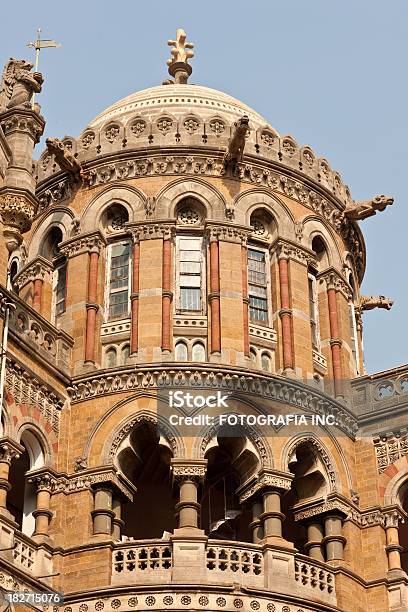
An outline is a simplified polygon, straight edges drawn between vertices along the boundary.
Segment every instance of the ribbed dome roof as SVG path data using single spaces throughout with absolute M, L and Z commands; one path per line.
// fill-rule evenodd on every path
M 218 115 L 235 119 L 246 114 L 255 127 L 267 125 L 267 121 L 259 114 L 244 103 L 225 93 L 213 89 L 198 85 L 182 84 L 184 85 L 165 85 L 149 88 L 132 94 L 116 102 L 101 113 L 89 124 L 90 128 L 96 129 L 110 121 L 119 120 L 126 124 L 127 116 L 134 117 L 139 114 L 146 116 L 167 112 L 180 117 L 189 114 L 195 114 L 206 117 Z

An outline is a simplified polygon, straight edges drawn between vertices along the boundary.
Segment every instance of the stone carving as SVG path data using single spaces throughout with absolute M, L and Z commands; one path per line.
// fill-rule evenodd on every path
M 147 218 L 152 216 L 154 214 L 156 205 L 156 198 L 153 196 L 148 196 L 144 202 L 144 206 L 145 212 Z
M 159 427 L 160 429 L 165 435 L 173 451 L 174 456 L 176 456 L 178 448 L 177 442 L 172 433 L 161 423 L 159 425 L 156 418 L 145 415 L 139 415 L 129 421 L 124 425 L 121 428 L 116 435 L 111 445 L 109 456 L 110 461 L 113 461 L 120 445 L 130 432 L 141 423 L 149 423 L 155 427 Z
M 120 130 L 119 126 L 115 125 L 110 125 L 112 126 L 107 127 L 105 131 L 105 136 L 106 140 L 112 144 L 113 142 L 119 138 Z
M 19 60 L 11 58 L 4 69 L 0 94 L 0 112 L 12 108 L 30 108 L 30 101 L 33 94 L 41 92 L 43 77 L 40 72 L 31 72 L 34 65 L 26 60 Z
M 52 493 L 63 492 L 69 493 L 81 490 L 91 489 L 93 486 L 104 483 L 113 483 L 119 491 L 123 493 L 126 498 L 132 501 L 133 497 L 134 488 L 131 484 L 129 488 L 119 477 L 115 470 L 110 467 L 104 469 L 96 472 L 91 471 L 82 473 L 81 475 L 62 475 L 56 478 L 53 483 L 52 488 Z
M 135 136 L 138 137 L 145 131 L 146 127 L 146 122 L 142 119 L 136 119 L 131 125 L 130 129 Z
M 157 223 L 150 223 L 141 225 L 133 226 L 132 225 L 130 229 L 135 243 L 141 240 L 155 239 L 159 238 L 166 239 L 173 239 L 175 232 L 175 227 L 173 224 Z
M 263 489 L 270 487 L 286 491 L 290 490 L 293 476 L 289 475 L 286 477 L 277 475 L 270 473 L 265 472 L 258 477 L 255 483 L 254 483 L 243 492 L 240 496 L 240 503 L 242 503 L 253 496 L 254 494 Z
M 184 122 L 183 125 L 185 129 L 189 134 L 193 134 L 197 130 L 199 126 L 199 121 L 194 118 L 189 117 L 191 118 L 187 118 Z
M 220 120 L 211 120 L 209 126 L 211 130 L 216 136 L 220 136 L 225 130 L 225 123 Z
M 245 115 L 233 124 L 235 128 L 229 141 L 227 150 L 223 160 L 223 164 L 226 171 L 230 167 L 232 174 L 235 174 L 237 164 L 242 162 L 247 133 L 249 133 L 249 117 Z
M 85 175 L 82 165 L 66 147 L 62 141 L 56 138 L 47 138 L 46 145 L 49 153 L 54 155 L 55 160 L 61 169 L 63 171 L 68 173 L 75 183 L 80 183 Z
M 382 473 L 386 470 L 388 466 L 392 464 L 400 458 L 408 455 L 408 434 L 405 430 L 405 432 L 392 433 L 388 435 L 374 437 L 373 440 L 377 460 L 378 472 Z
M 364 311 L 373 309 L 378 308 L 389 310 L 392 308 L 394 302 L 388 298 L 381 296 L 362 296 L 361 301 L 361 309 Z
M 84 457 L 77 457 L 75 460 L 74 471 L 77 472 L 87 469 L 87 459 Z
M 393 197 L 382 195 L 378 195 L 372 199 L 356 202 L 346 208 L 344 212 L 345 217 L 351 220 L 362 220 L 375 215 L 377 211 L 384 211 L 386 207 L 392 205 L 394 201 Z
M 231 242 L 240 243 L 244 245 L 247 244 L 247 241 L 251 234 L 251 231 L 239 227 L 219 224 L 207 224 L 206 227 L 208 238 L 211 241 L 218 240 L 227 242 Z
M 96 232 L 76 238 L 75 237 L 66 241 L 60 245 L 60 252 L 68 257 L 72 257 L 87 252 L 100 252 L 105 243 L 99 232 Z
M 340 292 L 345 296 L 347 300 L 351 300 L 353 293 L 351 287 L 345 280 L 335 269 L 330 269 L 325 273 L 320 278 L 325 281 L 328 289 L 333 289 Z
M 334 467 L 330 458 L 327 452 L 317 439 L 309 436 L 310 437 L 302 437 L 297 440 L 290 448 L 287 455 L 290 459 L 294 454 L 299 446 L 306 444 L 310 445 L 314 448 L 325 467 L 329 478 L 329 483 L 332 489 L 334 489 L 336 485 L 336 473 Z
M 293 259 L 305 265 L 309 265 L 316 266 L 316 259 L 314 253 L 305 248 L 293 243 L 279 239 L 274 244 L 272 248 L 276 253 L 278 259 L 282 258 Z

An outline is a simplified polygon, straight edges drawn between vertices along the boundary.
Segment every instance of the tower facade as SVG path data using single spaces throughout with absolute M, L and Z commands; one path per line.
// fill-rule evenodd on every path
M 121 99 L 90 122 L 79 137 L 49 138 L 45 152 L 33 163 L 31 151 L 45 125 L 38 108 L 31 109 L 28 96 L 43 79 L 26 69 L 31 79 L 26 98 L 17 97 L 21 74 L 11 67 L 14 91 L 3 95 L 0 118 L 0 212 L 4 224 L 1 278 L 7 348 L 0 448 L 0 586 L 4 592 L 53 590 L 64 595 L 63 612 L 114 610 L 261 610 L 266 612 L 408 610 L 408 539 L 405 525 L 408 445 L 402 430 L 408 386 L 407 367 L 368 377 L 363 370 L 362 311 L 377 307 L 391 308 L 391 300 L 359 293 L 365 267 L 365 245 L 358 222 L 393 203 L 386 195 L 356 203 L 338 173 L 309 147 L 279 133 L 252 108 L 224 93 L 189 83 L 191 47 L 181 29 L 172 43 L 168 82 Z M 18 214 L 11 213 L 10 197 L 20 197 Z

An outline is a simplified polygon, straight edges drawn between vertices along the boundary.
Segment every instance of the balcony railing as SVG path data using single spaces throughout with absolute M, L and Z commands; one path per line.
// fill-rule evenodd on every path
M 201 559 L 194 567 L 187 567 L 182 574 L 188 583 L 202 583 L 215 585 L 239 583 L 244 587 L 263 590 L 272 588 L 273 584 L 278 584 L 284 593 L 335 605 L 336 601 L 334 572 L 325 564 L 297 554 L 289 549 L 266 547 L 260 545 L 214 540 L 205 541 L 204 537 L 200 545 L 195 540 L 190 543 L 183 540 L 182 546 L 173 546 L 172 541 L 150 540 L 135 542 L 117 543 L 114 547 L 112 561 L 112 586 L 129 584 L 144 585 L 155 583 L 173 583 L 173 575 L 177 575 L 174 583 L 180 583 L 179 563 L 185 563 L 185 558 L 181 560 L 177 558 L 179 549 L 195 548 L 194 561 Z

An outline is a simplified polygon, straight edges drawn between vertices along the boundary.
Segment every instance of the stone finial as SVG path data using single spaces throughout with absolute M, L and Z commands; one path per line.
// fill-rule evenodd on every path
M 19 108 L 31 108 L 30 101 L 33 94 L 41 91 L 43 80 L 42 74 L 38 72 L 31 72 L 34 65 L 26 60 L 18 60 L 11 58 L 5 66 L 0 91 L 0 112 L 10 109 Z
M 376 308 L 380 308 L 388 310 L 392 308 L 394 302 L 388 298 L 384 296 L 362 296 L 361 301 L 361 308 L 363 311 L 367 310 L 371 310 Z
M 192 67 L 188 64 L 188 60 L 194 56 L 194 54 L 190 49 L 194 48 L 194 44 L 186 42 L 186 34 L 183 29 L 177 29 L 176 36 L 176 40 L 168 40 L 168 45 L 172 47 L 171 52 L 172 57 L 167 61 L 169 74 L 173 77 L 176 84 L 185 84 L 192 72 Z
M 344 214 L 347 219 L 354 220 L 362 220 L 375 215 L 377 211 L 383 212 L 387 206 L 392 205 L 394 201 L 393 197 L 382 195 L 378 195 L 370 200 L 366 200 L 358 202 L 354 202 L 353 205 L 346 207 Z

